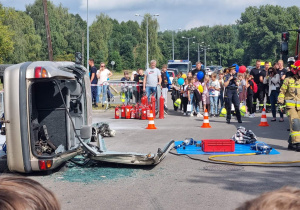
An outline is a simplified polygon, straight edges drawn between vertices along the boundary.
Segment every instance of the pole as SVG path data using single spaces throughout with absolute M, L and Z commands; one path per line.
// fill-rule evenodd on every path
M 47 0 L 43 0 L 44 16 L 46 31 L 47 40 L 48 48 L 48 52 L 49 60 L 52 61 L 53 61 L 53 52 L 51 38 L 51 34 L 49 20 L 47 5 Z
M 172 57 L 174 61 L 174 31 L 172 31 L 172 51 L 173 55 L 172 53 L 173 56 Z
M 205 64 L 204 62 L 204 68 L 206 68 L 206 47 L 204 47 L 204 60 Z
M 198 62 L 200 62 L 200 56 L 199 43 L 198 44 Z
M 84 65 L 84 31 L 82 31 L 82 61 L 81 65 Z
M 87 69 L 89 72 L 89 28 L 88 13 L 88 0 L 87 1 Z
M 148 17 L 146 17 L 147 19 L 147 33 L 146 31 L 147 35 L 147 44 L 146 51 L 147 49 L 146 58 L 147 62 L 146 60 L 147 63 L 146 64 L 146 69 L 150 68 L 149 67 L 148 56 L 148 40 L 149 42 L 148 37 Z
M 189 60 L 189 37 L 188 39 L 188 62 Z

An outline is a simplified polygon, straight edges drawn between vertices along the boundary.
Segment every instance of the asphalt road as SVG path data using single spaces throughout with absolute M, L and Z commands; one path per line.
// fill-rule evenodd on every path
M 80 209 L 148 209 L 153 210 L 172 209 L 234 209 L 247 200 L 255 197 L 264 192 L 277 189 L 287 185 L 300 187 L 298 180 L 300 176 L 299 168 L 293 167 L 266 167 L 219 165 L 193 160 L 184 156 L 176 156 L 169 153 L 162 162 L 154 167 L 126 167 L 119 165 L 96 164 L 83 168 L 67 164 L 59 170 L 48 175 L 42 174 L 31 174 L 27 176 L 36 180 L 52 190 L 57 196 L 61 203 L 63 209 L 69 210 Z M 280 152 L 280 155 L 262 155 L 242 157 L 232 157 L 223 159 L 239 161 L 283 161 L 300 160 L 299 153 L 287 150 L 288 121 L 287 117 L 284 122 L 270 122 L 271 116 L 267 114 L 270 127 L 259 127 L 261 114 L 257 114 L 255 118 L 243 118 L 242 125 L 233 119 L 231 124 L 225 124 L 225 118 L 209 118 L 211 127 L 206 129 L 200 127 L 203 123 L 201 118 L 182 116 L 181 113 L 171 111 L 163 120 L 155 119 L 156 130 L 146 130 L 149 121 L 114 119 L 114 110 L 109 110 L 105 112 L 94 112 L 94 122 L 109 122 L 111 128 L 117 130 L 116 137 L 105 138 L 106 145 L 108 150 L 145 153 L 156 152 L 158 147 L 162 147 L 173 138 L 176 142 L 192 136 L 195 140 L 208 139 L 229 139 L 236 131 L 236 127 L 241 125 L 253 131 L 258 137 L 260 141 L 264 141 Z M 208 155 L 193 155 L 192 157 L 207 160 Z

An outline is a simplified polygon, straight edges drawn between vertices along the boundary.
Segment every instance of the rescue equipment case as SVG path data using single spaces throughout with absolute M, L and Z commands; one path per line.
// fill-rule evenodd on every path
M 206 140 L 202 140 L 201 145 L 203 153 L 204 152 L 234 152 L 235 150 L 235 143 L 233 140 L 229 139 L 204 139 Z

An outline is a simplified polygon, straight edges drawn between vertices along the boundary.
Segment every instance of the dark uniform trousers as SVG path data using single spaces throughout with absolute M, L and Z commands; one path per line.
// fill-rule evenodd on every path
M 231 109 L 232 103 L 234 104 L 235 112 L 236 112 L 237 120 L 239 121 L 241 120 L 241 116 L 239 108 L 239 104 L 240 104 L 238 95 L 237 90 L 236 88 L 227 87 L 225 90 L 224 100 L 225 104 L 226 112 L 227 110 L 227 115 L 226 119 L 229 120 L 231 119 Z
M 259 102 L 259 108 L 262 109 L 264 105 L 264 88 L 259 86 L 258 85 L 258 90 L 253 96 L 253 113 L 257 112 L 256 111 L 257 103 L 257 98 Z

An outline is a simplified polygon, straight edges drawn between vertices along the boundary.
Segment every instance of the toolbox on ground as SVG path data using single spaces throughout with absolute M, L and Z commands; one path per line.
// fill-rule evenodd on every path
M 235 143 L 233 140 L 229 139 L 204 139 L 206 140 L 202 140 L 201 145 L 203 153 L 204 152 L 234 152 L 235 150 Z

